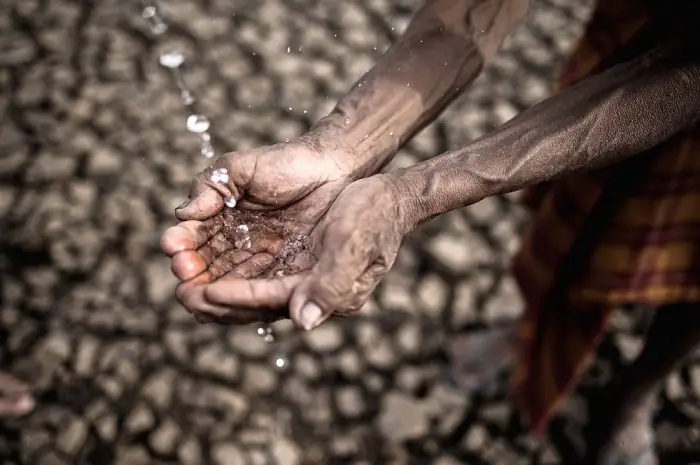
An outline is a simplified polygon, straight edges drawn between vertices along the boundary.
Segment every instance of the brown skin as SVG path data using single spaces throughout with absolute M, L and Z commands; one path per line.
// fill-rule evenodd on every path
M 657 144 L 692 125 L 700 116 L 700 72 L 697 48 L 684 50 L 671 46 L 620 65 L 587 80 L 527 110 L 492 133 L 460 149 L 395 173 L 376 175 L 347 184 L 352 180 L 371 175 L 385 165 L 401 143 L 426 124 L 471 80 L 526 11 L 527 2 L 521 0 L 483 1 L 435 0 L 419 11 L 403 37 L 314 130 L 289 148 L 265 148 L 248 154 L 226 155 L 216 163 L 235 175 L 225 189 L 218 189 L 221 195 L 245 193 L 240 209 L 277 211 L 289 226 L 310 235 L 317 264 L 304 272 L 281 279 L 254 279 L 262 270 L 253 257 L 237 270 L 215 281 L 206 269 L 211 263 L 206 251 L 209 238 L 198 223 L 186 222 L 164 234 L 163 249 L 173 257 L 173 270 L 183 281 L 176 294 L 192 313 L 243 324 L 256 320 L 268 320 L 267 310 L 288 307 L 291 318 L 304 329 L 312 329 L 334 313 L 347 314 L 358 309 L 393 263 L 403 238 L 423 221 L 445 212 L 477 202 L 487 196 L 512 191 L 574 171 L 595 168 L 623 160 Z M 191 193 L 192 205 L 177 211 L 180 220 L 205 219 L 221 211 L 221 197 L 207 185 L 207 172 L 196 181 Z M 445 73 L 432 72 L 439 64 L 448 62 Z
M 223 207 L 222 195 L 234 195 L 239 201 L 238 209 L 245 211 L 277 212 L 279 226 L 301 234 L 310 234 L 318 254 L 321 244 L 331 245 L 335 240 L 332 235 L 325 240 L 327 228 L 338 229 L 328 218 L 343 218 L 342 209 L 331 215 L 323 216 L 342 190 L 351 182 L 377 173 L 409 138 L 436 117 L 442 109 L 476 78 L 486 62 L 492 58 L 509 32 L 521 22 L 531 0 L 432 0 L 418 12 L 402 37 L 338 104 L 331 114 L 324 118 L 307 134 L 296 141 L 243 153 L 225 154 L 208 170 L 199 174 L 192 187 L 189 204 L 178 209 L 175 214 L 183 222 L 165 232 L 162 241 L 162 250 L 171 257 L 173 271 L 181 281 L 176 293 L 183 305 L 201 321 L 244 323 L 269 319 L 281 307 L 286 308 L 293 290 L 303 282 L 315 278 L 301 274 L 281 280 L 265 280 L 263 294 L 257 294 L 258 281 L 241 279 L 259 276 L 274 257 L 264 246 L 237 265 L 222 259 L 222 254 L 231 259 L 231 246 L 221 242 L 219 231 L 212 226 Z M 301 318 L 302 293 L 293 304 L 289 315 L 302 327 L 311 328 L 314 318 Z M 228 170 L 231 179 L 225 187 L 209 182 L 212 170 L 222 167 Z M 354 209 L 364 210 L 376 200 L 367 203 L 367 191 L 359 194 Z M 232 270 L 215 282 L 210 266 Z M 360 212 L 367 221 L 374 222 L 381 210 Z M 387 205 L 386 219 L 394 216 L 393 199 L 386 198 Z M 352 310 L 341 306 L 336 309 L 341 314 Z M 348 192 L 361 190 L 361 183 Z M 379 254 L 387 259 L 394 252 Z M 347 192 L 344 197 L 354 203 Z M 360 294 L 370 293 L 367 287 Z M 324 226 L 318 223 L 324 216 Z M 238 253 L 237 260 L 246 255 Z

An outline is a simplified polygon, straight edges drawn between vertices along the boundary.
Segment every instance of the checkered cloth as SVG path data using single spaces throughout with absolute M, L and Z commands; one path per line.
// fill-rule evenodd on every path
M 623 304 L 643 304 L 657 307 L 680 302 L 700 302 L 700 126 L 613 168 L 568 176 L 524 191 L 524 202 L 533 208 L 534 218 L 514 263 L 514 272 L 526 302 L 526 310 L 518 333 L 521 349 L 513 379 L 517 400 L 533 429 L 540 434 L 546 426 L 550 415 L 590 360 L 614 310 Z M 564 88 L 659 43 L 663 36 L 655 27 L 646 1 L 638 0 L 600 0 L 581 40 L 561 75 L 557 88 Z

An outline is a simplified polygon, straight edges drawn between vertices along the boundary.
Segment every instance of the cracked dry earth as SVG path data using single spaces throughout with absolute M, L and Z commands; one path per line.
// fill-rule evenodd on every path
M 362 316 L 330 323 L 303 335 L 284 322 L 276 325 L 279 342 L 266 345 L 252 329 L 199 325 L 176 304 L 168 261 L 158 251 L 159 235 L 173 221 L 173 208 L 184 199 L 189 181 L 207 163 L 198 154 L 198 139 L 184 130 L 185 114 L 170 76 L 156 64 L 163 46 L 180 46 L 190 57 L 184 76 L 199 98 L 199 108 L 213 120 L 213 139 L 218 150 L 246 149 L 296 136 L 331 108 L 336 98 L 376 60 L 407 22 L 418 1 L 176 0 L 162 2 L 171 29 L 162 41 L 155 41 L 141 18 L 138 1 L 0 0 L 0 265 L 1 269 L 0 364 L 32 385 L 40 405 L 28 418 L 0 421 L 0 463 L 4 465 L 117 464 L 121 465 L 162 464 L 493 464 L 566 463 L 578 449 L 584 402 L 614 368 L 639 349 L 638 331 L 630 313 L 621 313 L 577 396 L 567 403 L 553 424 L 550 442 L 539 446 L 523 431 L 501 388 L 469 400 L 447 388 L 441 376 L 444 343 L 462 331 L 514 320 L 522 308 L 512 281 L 504 272 L 527 217 L 510 196 L 494 198 L 431 222 L 414 235 Z M 573 44 L 590 8 L 590 1 L 542 0 L 473 88 L 399 154 L 394 165 L 413 163 L 478 135 L 548 95 L 557 65 Z M 670 379 L 659 402 L 659 444 L 664 459 L 700 463 L 699 420 L 700 360 L 692 360 Z M 276 369 L 271 361 L 282 350 L 288 357 L 286 369 Z

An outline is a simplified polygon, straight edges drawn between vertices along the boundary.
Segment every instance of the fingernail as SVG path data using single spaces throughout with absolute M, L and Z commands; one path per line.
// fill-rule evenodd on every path
M 176 210 L 179 210 L 185 208 L 190 204 L 191 200 L 189 199 L 185 201 L 177 207 L 176 206 Z
M 300 312 L 300 322 L 303 328 L 307 331 L 313 329 L 322 323 L 324 315 L 322 309 L 317 305 L 312 302 L 307 302 L 302 308 Z

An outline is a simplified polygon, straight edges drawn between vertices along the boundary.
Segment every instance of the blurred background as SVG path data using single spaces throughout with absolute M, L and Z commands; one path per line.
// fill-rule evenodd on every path
M 159 4 L 169 31 L 154 36 L 139 1 L 0 0 L 0 366 L 32 385 L 39 407 L 26 418 L 0 421 L 0 465 L 279 464 L 565 464 L 581 449 L 580 426 L 585 420 L 585 403 L 615 367 L 640 349 L 634 314 L 621 312 L 579 390 L 551 425 L 550 440 L 539 445 L 525 432 L 501 388 L 469 399 L 444 383 L 445 347 L 457 334 L 514 321 L 523 309 L 507 266 L 528 218 L 513 195 L 490 199 L 427 224 L 411 237 L 392 271 L 359 317 L 332 321 L 305 335 L 285 322 L 276 324 L 277 342 L 265 344 L 252 327 L 230 328 L 198 324 L 176 303 L 169 261 L 159 252 L 159 235 L 174 222 L 173 209 L 185 199 L 190 180 L 210 162 L 199 154 L 199 137 L 185 130 L 186 112 L 173 79 L 157 62 L 161 51 L 176 48 L 187 54 L 182 75 L 198 100 L 197 109 L 209 118 L 216 153 L 251 148 L 297 136 L 332 108 L 337 98 L 375 62 L 405 27 L 421 0 L 168 0 Z M 470 90 L 400 152 L 392 166 L 409 165 L 475 138 L 549 95 L 558 66 L 576 41 L 592 4 L 591 0 L 538 0 L 527 20 Z M 662 457 L 700 463 L 700 410 L 696 395 L 700 388 L 700 359 L 695 359 L 668 381 L 657 420 Z

